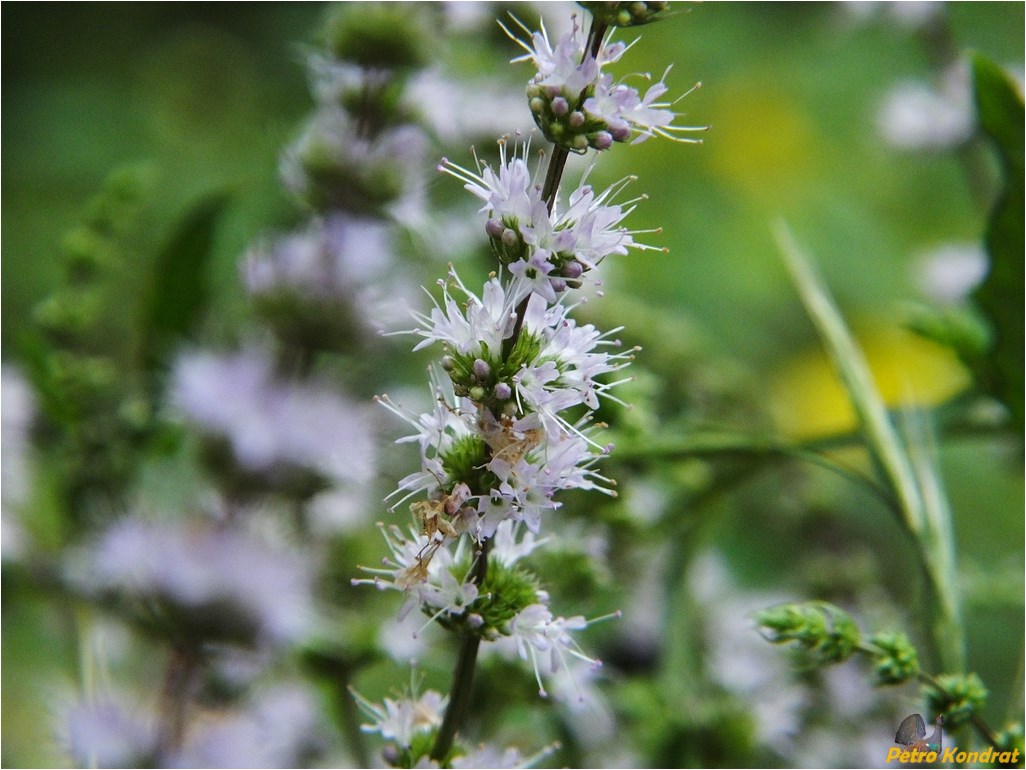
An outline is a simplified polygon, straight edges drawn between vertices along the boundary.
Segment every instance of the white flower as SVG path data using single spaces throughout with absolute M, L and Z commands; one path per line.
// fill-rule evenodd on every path
M 352 585 L 373 585 L 382 590 L 390 588 L 404 592 L 406 598 L 397 616 L 401 622 L 413 608 L 420 607 L 433 612 L 425 627 L 441 615 L 462 615 L 478 597 L 478 587 L 468 579 L 474 563 L 463 559 L 463 545 L 467 539 L 460 540 L 454 553 L 449 551 L 440 534 L 433 537 L 417 533 L 411 526 L 408 539 L 397 526 L 378 525 L 392 556 L 383 560 L 382 567 L 360 567 L 364 571 L 376 577 L 365 579 L 352 579 Z M 460 566 L 465 573 L 458 579 L 453 571 Z
M 386 698 L 380 706 L 353 692 L 355 698 L 363 710 L 373 721 L 369 724 L 361 725 L 361 730 L 370 733 L 378 733 L 387 740 L 393 741 L 402 748 L 409 748 L 413 739 L 418 733 L 430 731 L 441 725 L 443 715 L 448 699 L 436 691 L 428 690 L 418 698 L 414 696 L 397 699 Z
M 458 353 L 478 355 L 484 349 L 496 353 L 500 352 L 503 342 L 513 334 L 516 319 L 515 298 L 506 291 L 497 278 L 490 279 L 485 285 L 480 299 L 464 286 L 454 271 L 450 271 L 450 275 L 466 298 L 465 312 L 450 294 L 448 286 L 442 280 L 444 310 L 436 304 L 429 316 L 414 314 L 423 326 L 410 332 L 424 338 L 413 350 L 419 350 L 436 342 L 442 342 Z
M 0 486 L 0 522 L 0 553 L 4 560 L 17 559 L 25 550 L 27 537 L 16 513 L 27 502 L 31 487 L 31 451 L 30 430 L 35 414 L 35 401 L 30 384 L 16 367 L 5 364 L 0 375 L 2 395 L 2 424 L 0 428 L 0 443 L 2 478 Z
M 543 25 L 541 32 L 531 33 L 531 44 L 525 43 L 506 29 L 507 35 L 526 51 L 513 62 L 531 61 L 537 70 L 528 87 L 529 103 L 536 122 L 549 140 L 574 152 L 583 152 L 589 147 L 598 150 L 608 149 L 614 141 L 623 142 L 636 134 L 635 143 L 655 134 L 675 141 L 698 142 L 681 134 L 705 129 L 673 124 L 679 115 L 671 109 L 674 102 L 659 101 L 667 90 L 664 81 L 669 68 L 658 82 L 648 88 L 644 96 L 625 81 L 617 81 L 602 68 L 619 60 L 629 46 L 611 42 L 611 33 L 601 42 L 594 57 L 587 51 L 575 22 L 573 30 L 559 38 L 555 46 L 551 44 Z
M 909 150 L 943 150 L 958 146 L 970 138 L 974 127 L 974 115 L 968 65 L 964 60 L 949 68 L 943 75 L 938 87 L 934 88 L 917 81 L 904 81 L 891 88 L 877 115 L 877 126 L 882 137 L 894 148 Z
M 394 247 L 391 241 L 391 228 L 383 223 L 339 214 L 313 221 L 303 230 L 260 242 L 247 253 L 243 262 L 246 287 L 251 294 L 258 295 L 281 289 L 293 289 L 316 297 L 347 298 L 358 301 L 360 287 L 382 277 L 393 261 Z
M 413 75 L 404 92 L 404 98 L 424 119 L 433 132 L 450 144 L 461 138 L 494 136 L 519 129 L 527 130 L 530 126 L 529 117 L 522 110 L 522 92 L 518 90 L 514 93 L 502 82 L 483 79 L 462 77 L 457 81 L 448 78 L 436 69 L 425 69 Z M 464 97 L 469 93 L 475 95 L 472 100 Z M 457 3 L 462 7 L 468 3 Z
M 396 178 L 402 189 L 415 185 L 417 170 L 422 168 L 426 139 L 421 129 L 411 124 L 405 124 L 384 130 L 372 139 L 363 136 L 350 113 L 338 105 L 326 103 L 315 113 L 297 140 L 283 153 L 279 170 L 284 186 L 298 197 L 318 200 L 318 196 L 326 195 L 328 208 L 356 208 L 355 204 L 341 207 L 331 196 L 342 195 L 341 201 L 353 203 L 351 190 L 346 189 L 322 191 L 322 180 L 311 175 L 309 169 L 312 164 L 321 173 L 348 179 L 366 180 L 384 172 Z
M 519 612 L 509 623 L 509 630 L 519 655 L 522 659 L 531 661 L 540 693 L 545 698 L 547 693 L 542 683 L 539 655 L 549 654 L 547 673 L 554 674 L 568 665 L 568 657 L 579 659 L 594 666 L 601 665 L 600 661 L 588 657 L 568 632 L 582 630 L 590 624 L 581 616 L 555 618 L 545 604 L 540 603 L 530 605 Z
M 464 188 L 484 203 L 479 212 L 488 212 L 489 217 L 513 222 L 530 222 L 535 212 L 536 204 L 540 202 L 544 205 L 541 196 L 542 186 L 528 168 L 526 158 L 531 145 L 528 141 L 515 146 L 512 157 L 507 157 L 507 142 L 499 141 L 500 159 L 498 172 L 493 171 L 490 165 L 482 162 L 474 155 L 478 171 L 474 172 L 450 162 L 447 158 L 443 158 L 438 169 L 464 182 Z
M 531 174 L 526 161 L 530 143 L 519 144 L 512 157 L 508 156 L 506 142 L 501 142 L 498 173 L 478 158 L 476 172 L 443 159 L 438 169 L 464 182 L 464 187 L 484 203 L 479 212 L 487 216 L 485 230 L 498 254 L 515 278 L 508 293 L 513 306 L 533 292 L 540 294 L 549 302 L 554 302 L 570 281 L 579 281 L 584 273 L 595 268 L 604 258 L 613 254 L 625 255 L 630 248 L 645 249 L 655 248 L 635 241 L 637 233 L 622 226 L 623 219 L 632 212 L 640 197 L 616 205 L 612 202 L 634 178 L 623 178 L 598 194 L 584 179 L 570 195 L 565 205 L 557 197 L 551 211 L 541 196 L 541 186 Z
M 527 531 L 518 539 L 518 525 L 512 521 L 503 521 L 497 527 L 493 537 L 490 555 L 490 561 L 509 567 L 521 559 L 527 557 L 537 548 L 545 543 L 547 539 L 537 540 L 532 532 Z
M 650 86 L 642 98 L 636 89 L 623 82 L 614 82 L 611 76 L 603 75 L 596 84 L 594 95 L 585 100 L 584 109 L 591 116 L 603 119 L 607 124 L 614 140 L 632 133 L 637 135 L 632 143 L 638 143 L 653 135 L 675 140 L 694 143 L 700 141 L 679 136 L 681 132 L 704 130 L 698 127 L 674 126 L 673 121 L 679 116 L 670 109 L 672 102 L 657 101 L 669 90 L 664 83 L 669 67 L 661 79 Z
M 415 428 L 417 433 L 397 439 L 396 443 L 418 442 L 421 458 L 421 470 L 412 473 L 400 480 L 397 490 L 389 495 L 388 499 L 405 492 L 401 498 L 389 507 L 393 510 L 422 491 L 430 496 L 462 480 L 451 479 L 445 465 L 445 458 L 450 452 L 459 451 L 468 439 L 472 440 L 480 435 L 472 418 L 475 409 L 470 405 L 458 409 L 450 406 L 444 394 L 444 389 L 436 386 L 435 408 L 432 412 L 414 415 L 392 401 L 387 395 L 375 398 L 379 403 Z
M 968 294 L 984 277 L 987 271 L 987 258 L 980 242 L 968 243 L 944 243 L 918 254 L 915 260 L 916 279 L 927 296 L 935 301 L 948 304 L 964 301 Z
M 585 56 L 585 42 L 575 18 L 571 30 L 559 36 L 555 46 L 551 44 L 543 21 L 540 32 L 531 32 L 518 22 L 519 26 L 531 35 L 531 45 L 525 43 L 507 30 L 507 35 L 525 50 L 525 54 L 512 59 L 512 64 L 531 60 L 538 72 L 532 82 L 557 89 L 569 96 L 577 97 L 586 87 L 594 84 L 599 75 L 600 67 L 618 61 L 628 46 L 622 43 L 611 43 L 608 36 L 599 50 L 597 57 Z

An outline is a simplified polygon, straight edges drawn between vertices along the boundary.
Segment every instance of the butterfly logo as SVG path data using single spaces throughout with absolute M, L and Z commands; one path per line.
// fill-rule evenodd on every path
M 895 738 L 895 743 L 909 747 L 912 751 L 931 752 L 941 752 L 943 737 L 942 733 L 943 717 L 938 715 L 936 722 L 936 727 L 930 736 L 926 737 L 926 724 L 921 714 L 912 714 L 905 718 L 900 725 Z

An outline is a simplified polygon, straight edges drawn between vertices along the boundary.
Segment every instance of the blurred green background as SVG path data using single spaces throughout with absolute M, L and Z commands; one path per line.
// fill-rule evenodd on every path
M 844 428 L 851 420 L 803 310 L 777 258 L 770 223 L 783 217 L 815 259 L 883 381 L 893 381 L 892 397 L 910 387 L 927 400 L 949 397 L 965 379 L 950 355 L 899 333 L 903 301 L 923 298 L 915 255 L 945 242 L 979 242 L 997 179 L 988 150 L 977 146 L 969 157 L 984 185 L 966 174 L 966 159 L 951 152 L 916 153 L 889 148 L 876 129 L 876 114 L 889 89 L 903 79 L 931 80 L 937 43 L 885 14 L 861 19 L 843 4 L 712 3 L 688 5 L 686 13 L 640 31 L 644 39 L 624 60 L 631 70 L 659 72 L 671 61 L 671 95 L 702 81 L 702 87 L 677 105 L 692 125 L 710 125 L 700 147 L 652 140 L 601 159 L 595 176 L 599 185 L 635 173 L 634 192 L 649 195 L 630 220 L 632 228 L 664 230 L 643 239 L 669 252 L 635 252 L 609 270 L 613 313 L 629 324 L 638 307 L 656 307 L 682 347 L 699 346 L 708 358 L 728 362 L 759 388 L 782 430 L 798 436 Z M 139 245 L 140 262 L 125 273 L 125 300 L 134 299 L 152 256 L 192 201 L 214 190 L 233 196 L 217 233 L 213 268 L 216 313 L 224 319 L 244 312 L 236 260 L 255 236 L 292 216 L 277 176 L 279 153 L 311 107 L 299 44 L 312 40 L 329 9 L 317 3 L 147 4 L 6 4 L 3 8 L 2 201 L 3 361 L 16 363 L 33 308 L 60 280 L 59 241 L 112 168 L 133 161 L 152 161 L 160 176 L 160 194 Z M 994 720 L 1022 699 L 1022 460 L 1002 445 L 964 439 L 943 444 L 942 459 L 966 575 L 971 663 L 995 690 Z M 761 584 L 802 545 L 785 523 L 757 520 L 758 500 L 787 493 L 769 485 L 751 489 L 709 537 L 730 552 L 741 583 Z M 944 7 L 951 43 L 957 51 L 977 49 L 1003 64 L 1023 66 L 1023 3 L 950 3 Z M 908 557 L 895 526 L 864 500 L 847 501 L 847 534 L 873 544 L 880 572 Z M 489 71 L 516 87 L 530 72 L 503 64 L 516 50 L 498 37 L 490 41 L 439 40 L 443 61 Z M 35 753 L 39 732 L 13 733 L 41 715 L 10 700 L 4 688 L 4 755 L 24 764 L 54 759 L 50 752 Z M 21 639 L 18 612 L 8 612 L 5 593 L 4 683 L 39 639 L 34 631 Z M 571 6 L 548 4 L 546 15 L 566 12 Z

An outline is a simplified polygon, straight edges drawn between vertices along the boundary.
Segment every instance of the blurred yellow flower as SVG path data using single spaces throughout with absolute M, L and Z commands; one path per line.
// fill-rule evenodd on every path
M 951 351 L 892 324 L 875 319 L 855 327 L 856 338 L 866 358 L 882 398 L 891 407 L 905 403 L 932 406 L 951 398 L 968 385 L 969 374 Z M 825 353 L 818 347 L 804 349 L 785 361 L 771 374 L 769 391 L 771 412 L 778 430 L 793 438 L 807 438 L 849 431 L 855 427 L 855 415 L 844 389 Z

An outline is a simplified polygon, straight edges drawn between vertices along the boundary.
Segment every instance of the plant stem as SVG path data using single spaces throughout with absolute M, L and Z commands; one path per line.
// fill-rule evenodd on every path
M 190 686 L 199 661 L 194 650 L 182 647 L 174 647 L 171 652 L 166 671 L 160 707 L 161 720 L 158 744 L 160 752 L 163 756 L 177 751 L 181 747 L 185 729 L 185 716 Z
M 554 207 L 556 197 L 564 168 L 569 156 L 569 150 L 560 146 L 554 146 L 547 170 L 542 194 L 550 214 Z M 608 27 L 605 23 L 593 19 L 590 29 L 582 62 L 588 58 L 596 58 L 601 47 L 602 40 Z M 577 100 L 576 109 L 581 108 L 586 97 L 586 91 L 582 91 Z
M 848 329 L 836 304 L 807 256 L 802 253 L 786 225 L 780 222 L 775 234 L 783 260 L 845 388 L 855 411 L 871 457 L 895 500 L 894 510 L 917 550 L 929 590 L 931 633 L 942 670 L 962 671 L 965 664 L 964 634 L 957 590 L 953 538 L 947 502 L 932 464 L 920 440 L 903 441 L 877 390 L 865 358 Z M 910 421 L 910 428 L 920 427 Z
M 451 750 L 457 732 L 464 719 L 470 700 L 475 672 L 477 655 L 481 639 L 479 635 L 471 633 L 463 637 L 454 673 L 449 702 L 430 757 L 439 762 L 443 762 Z M 475 582 L 479 589 L 483 587 L 487 574 L 490 541 L 486 540 L 482 542 L 474 574 Z

